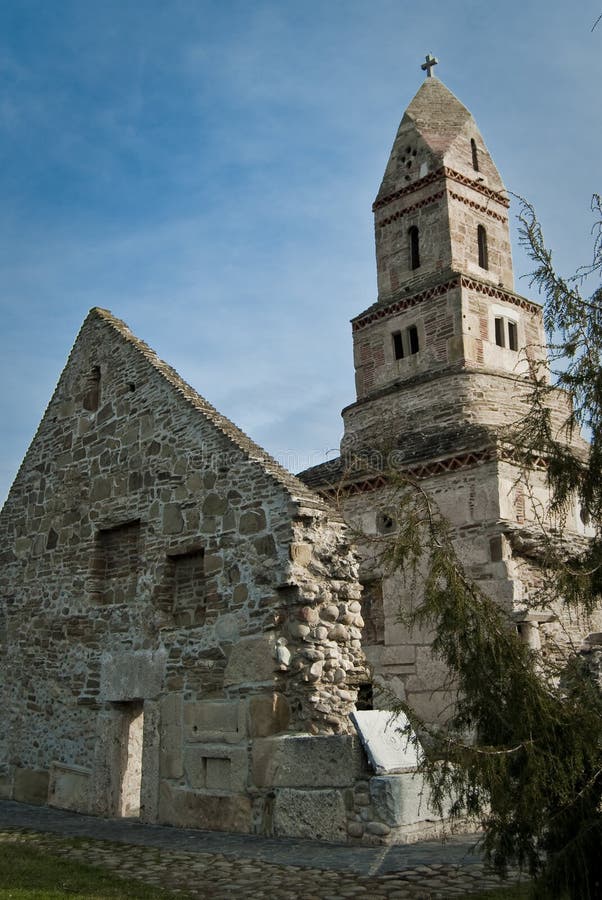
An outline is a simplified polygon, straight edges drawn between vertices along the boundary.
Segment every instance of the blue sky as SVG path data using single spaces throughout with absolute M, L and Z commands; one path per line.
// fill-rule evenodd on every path
M 67 0 L 4 0 L 0 8 L 0 379 L 0 501 L 5 495 L 45 408 L 83 318 L 94 304 L 111 309 L 215 405 L 294 471 L 324 459 L 341 437 L 340 409 L 354 399 L 350 318 L 375 300 L 375 271 L 371 208 L 401 115 L 422 81 L 421 62 L 429 50 L 440 59 L 437 73 L 472 112 L 508 187 L 534 202 L 559 268 L 567 273 L 590 260 L 591 193 L 600 189 L 602 24 L 590 31 L 602 8 L 597 0 L 508 0 L 502 5 L 476 0 L 432 0 L 427 4 L 395 0 Z M 528 263 L 514 246 L 516 275 L 528 271 Z M 528 294 L 528 283 L 517 278 L 517 290 Z

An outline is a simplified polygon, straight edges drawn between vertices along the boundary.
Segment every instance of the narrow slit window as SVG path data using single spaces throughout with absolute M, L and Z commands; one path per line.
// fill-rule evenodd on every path
M 408 337 L 410 350 L 410 354 L 414 355 L 419 352 L 419 340 L 418 331 L 417 327 L 413 325 L 408 328 Z
M 488 268 L 488 259 L 487 236 L 486 230 L 483 225 L 479 225 L 477 229 L 478 253 L 478 263 L 480 267 L 487 270 Z
M 85 380 L 83 400 L 83 408 L 88 411 L 97 411 L 100 401 L 101 375 L 101 371 L 99 366 L 93 366 Z
M 508 345 L 511 350 L 516 351 L 518 350 L 518 336 L 517 323 L 508 320 Z
M 472 137 L 471 142 L 472 161 L 473 169 L 478 172 L 479 170 L 478 151 L 476 141 Z
M 501 347 L 505 347 L 504 322 L 503 318 L 495 317 L 495 339 L 496 345 Z
M 408 231 L 410 251 L 410 268 L 413 270 L 420 267 L 419 230 L 417 226 L 411 226 Z
M 404 353 L 402 335 L 400 331 L 392 333 L 394 351 L 395 359 L 404 359 Z

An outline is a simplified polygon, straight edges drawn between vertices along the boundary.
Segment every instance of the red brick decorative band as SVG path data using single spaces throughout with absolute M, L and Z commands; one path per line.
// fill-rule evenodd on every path
M 361 330 L 375 321 L 388 317 L 412 307 L 424 301 L 436 298 L 444 294 L 452 288 L 460 286 L 460 277 L 456 276 L 448 281 L 414 295 L 402 298 L 382 308 L 378 308 L 367 314 L 352 321 L 352 331 L 356 332 Z
M 442 190 L 406 208 L 398 211 L 392 215 L 378 222 L 379 227 L 385 226 L 417 210 L 433 203 L 439 200 L 445 195 L 445 191 Z
M 493 210 L 487 206 L 484 206 L 460 194 L 450 191 L 449 193 L 450 197 L 470 207 L 471 208 L 503 223 L 507 223 L 508 217 Z
M 443 178 L 447 178 L 468 187 L 508 208 L 510 204 L 509 199 L 503 194 L 487 187 L 481 183 L 447 167 L 443 167 L 429 174 L 410 185 L 402 188 L 374 202 L 372 207 L 373 213 L 392 202 L 420 189 Z
M 464 275 L 458 275 L 448 281 L 413 295 L 402 298 L 384 306 L 373 310 L 352 320 L 352 332 L 357 333 L 374 322 L 389 317 L 406 310 L 424 301 L 437 298 L 453 288 L 460 287 L 475 291 L 486 296 L 506 302 L 532 313 L 537 313 L 541 311 L 541 307 L 527 299 L 506 291 L 504 288 L 476 280 Z
M 511 447 L 491 446 L 475 451 L 470 451 L 440 460 L 405 467 L 401 465 L 397 471 L 410 478 L 421 479 L 457 471 L 496 460 L 525 465 L 525 456 L 519 451 Z M 370 492 L 390 485 L 392 480 L 384 473 L 375 473 L 355 481 L 345 482 L 344 474 L 339 486 L 330 485 L 316 488 L 319 493 L 328 498 L 343 495 L 347 496 Z M 541 470 L 547 467 L 547 460 L 540 455 L 531 453 L 528 467 Z
M 472 279 L 465 275 L 461 275 L 460 278 L 462 287 L 511 304 L 532 313 L 541 312 L 541 307 L 527 299 L 506 291 L 502 288 Z

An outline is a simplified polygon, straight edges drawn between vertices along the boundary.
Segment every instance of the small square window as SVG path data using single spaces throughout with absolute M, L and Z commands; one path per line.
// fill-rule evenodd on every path
M 392 333 L 394 357 L 397 360 L 403 359 L 410 355 L 414 355 L 420 352 L 420 345 L 417 325 L 412 325 L 401 331 L 397 331 Z
M 498 347 L 507 347 L 513 351 L 518 351 L 518 326 L 515 321 L 502 317 L 496 317 L 494 321 L 495 331 L 495 342 Z

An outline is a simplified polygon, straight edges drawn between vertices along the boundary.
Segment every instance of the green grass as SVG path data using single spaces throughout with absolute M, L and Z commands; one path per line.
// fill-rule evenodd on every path
M 186 896 L 148 886 L 138 881 L 118 878 L 113 872 L 52 855 L 25 843 L 0 843 L 0 900 L 62 900 L 66 897 L 76 900 L 104 900 L 108 898 L 127 898 L 133 900 L 182 900 Z

